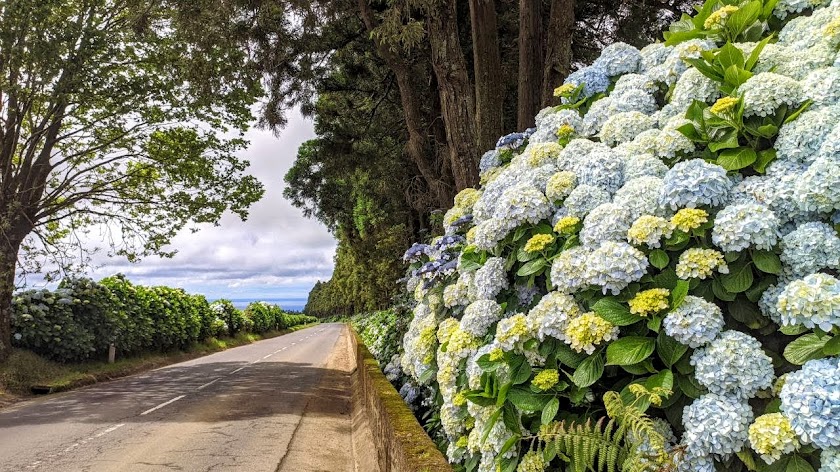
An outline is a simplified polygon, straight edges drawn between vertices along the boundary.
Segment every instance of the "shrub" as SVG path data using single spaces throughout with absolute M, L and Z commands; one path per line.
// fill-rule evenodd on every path
M 401 367 L 420 384 L 431 386 L 451 460 L 469 470 L 677 470 L 681 471 L 808 470 L 833 471 L 840 439 L 838 363 L 840 351 L 840 191 L 840 1 L 795 2 L 768 0 L 709 2 L 670 28 L 665 41 L 639 50 L 624 44 L 609 45 L 595 63 L 574 73 L 555 92 L 562 105 L 540 111 L 535 129 L 503 137 L 481 160 L 481 188 L 461 191 L 443 221 L 447 235 L 410 248 L 404 258 L 413 263 L 407 289 L 418 301 L 405 338 Z
M 51 359 L 64 362 L 87 359 L 96 349 L 96 340 L 93 332 L 75 319 L 73 311 L 74 300 L 72 292 L 68 289 L 59 289 L 55 291 L 43 290 L 32 290 L 20 293 L 14 296 L 11 321 L 14 346 L 24 348 Z
M 211 308 L 217 317 L 224 322 L 230 336 L 234 336 L 241 331 L 249 331 L 250 327 L 249 320 L 243 316 L 242 311 L 237 309 L 230 300 L 224 299 L 215 301 L 211 304 Z

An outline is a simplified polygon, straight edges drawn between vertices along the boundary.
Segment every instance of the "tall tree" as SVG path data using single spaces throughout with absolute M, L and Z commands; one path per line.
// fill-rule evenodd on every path
M 476 106 L 475 117 L 477 129 L 477 144 L 480 150 L 488 150 L 494 147 L 496 141 L 503 133 L 503 82 L 499 76 L 501 69 L 501 60 L 497 19 L 496 4 L 495 0 L 469 0 L 475 88 L 475 100 Z
M 520 130 L 534 125 L 534 117 L 540 108 L 542 84 L 543 58 L 543 46 L 541 1 L 535 0 L 519 0 L 519 54 L 518 65 L 519 75 L 518 90 L 517 125 Z
M 86 228 L 96 227 L 105 232 L 110 253 L 133 259 L 150 254 L 170 255 L 165 246 L 178 231 L 191 223 L 216 223 L 226 210 L 246 218 L 248 206 L 262 196 L 262 187 L 254 178 L 243 174 L 248 163 L 234 156 L 246 144 L 241 137 L 251 119 L 250 108 L 261 91 L 245 50 L 215 40 L 230 34 L 229 23 L 203 17 L 196 3 L 180 4 L 175 0 L 7 0 L 0 8 L 0 282 L 0 360 L 10 354 L 10 309 L 20 255 L 24 268 L 29 261 L 40 271 L 47 256 L 60 265 L 70 260 L 67 251 L 77 243 Z
M 575 27 L 575 0 L 551 0 L 549 20 L 546 32 L 546 45 L 542 75 L 541 106 L 546 106 L 552 103 L 553 97 L 553 91 L 570 73 L 573 55 L 572 49 Z

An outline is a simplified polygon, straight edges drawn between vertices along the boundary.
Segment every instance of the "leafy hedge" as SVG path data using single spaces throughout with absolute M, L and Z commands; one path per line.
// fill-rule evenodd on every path
M 203 295 L 191 295 L 180 289 L 134 285 L 120 274 L 97 282 L 84 278 L 63 279 L 56 290 L 30 290 L 16 294 L 13 300 L 11 321 L 14 345 L 58 361 L 68 362 L 100 357 L 106 354 L 110 343 L 114 342 L 121 356 L 153 351 L 163 351 L 184 348 L 195 342 L 245 331 L 259 333 L 287 328 L 316 321 L 314 317 L 284 313 L 280 307 L 259 302 L 253 303 L 243 312 L 237 309 L 227 299 L 209 303 Z
M 840 141 L 840 0 L 709 0 L 671 27 L 664 41 L 639 50 L 621 43 L 608 46 L 593 64 L 571 74 L 555 92 L 561 104 L 538 113 L 535 129 L 506 136 L 481 159 L 481 187 L 460 192 L 444 218 L 445 236 L 411 247 L 404 257 L 413 264 L 408 290 L 418 301 L 404 343 L 401 366 L 417 383 L 430 387 L 447 441 L 449 459 L 461 469 L 484 471 L 680 471 L 836 472 L 840 470 Z

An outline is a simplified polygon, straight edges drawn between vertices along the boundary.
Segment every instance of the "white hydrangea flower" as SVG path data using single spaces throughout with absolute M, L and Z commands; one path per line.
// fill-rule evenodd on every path
M 611 115 L 610 108 L 613 98 L 611 97 L 605 97 L 593 103 L 583 118 L 583 125 L 582 134 L 585 136 L 594 136 L 598 134 L 607 120 Z
M 641 49 L 641 72 L 644 73 L 654 67 L 661 65 L 667 60 L 673 49 L 673 47 L 660 43 L 652 43 Z
M 780 316 L 782 325 L 801 325 L 811 328 L 818 327 L 825 331 L 829 331 L 836 326 L 840 326 L 840 280 L 828 274 L 820 273 L 815 273 L 788 283 L 778 296 L 776 307 Z
M 631 89 L 618 93 L 614 93 L 608 97 L 608 116 L 627 112 L 636 111 L 647 115 L 651 115 L 657 112 L 658 108 L 655 97 L 651 94 L 642 89 Z
M 654 177 L 663 178 L 669 169 L 666 164 L 652 154 L 648 153 L 633 154 L 625 158 L 625 166 L 624 170 L 626 182 L 642 177 L 650 176 Z
M 540 341 L 544 341 L 549 336 L 559 340 L 565 340 L 565 335 L 564 333 L 570 319 L 575 318 L 580 315 L 582 311 L 573 297 L 567 294 L 555 291 L 552 291 L 542 297 L 538 303 L 529 312 L 527 316 L 532 330 Z
M 556 143 L 558 139 L 557 131 L 564 125 L 569 126 L 574 129 L 575 133 L 579 134 L 583 132 L 583 122 L 578 112 L 572 109 L 555 110 L 552 108 L 548 108 L 546 113 L 537 114 L 536 126 L 536 130 L 529 138 L 529 143 Z
M 569 195 L 564 202 L 564 208 L 568 216 L 574 216 L 582 219 L 591 211 L 596 207 L 604 203 L 608 203 L 610 199 L 609 193 L 604 189 L 590 185 L 578 185 Z
M 585 289 L 589 285 L 586 268 L 590 253 L 587 249 L 581 246 L 577 246 L 572 248 L 565 250 L 553 260 L 550 275 L 551 284 L 556 287 L 559 292 L 566 293 L 573 293 Z
M 607 119 L 600 131 L 600 140 L 608 145 L 612 146 L 631 141 L 641 132 L 654 128 L 657 123 L 655 119 L 638 111 L 631 111 L 614 115 Z
M 836 67 L 824 67 L 810 72 L 803 82 L 802 87 L 805 93 L 806 98 L 812 100 L 815 107 L 831 106 L 840 104 L 840 68 Z
M 659 197 L 665 182 L 660 178 L 652 176 L 644 176 L 625 181 L 625 183 L 615 194 L 613 202 L 625 208 L 629 211 L 631 219 L 634 220 L 645 214 L 660 216 L 666 215 L 667 210 L 659 205 Z
M 746 203 L 727 206 L 718 213 L 712 233 L 712 241 L 719 247 L 727 252 L 736 252 L 751 247 L 770 251 L 777 242 L 780 235 L 779 230 L 780 224 L 774 213 L 764 205 Z
M 828 213 L 840 209 L 840 159 L 819 157 L 808 168 L 796 183 L 795 196 L 799 203 L 801 209 L 805 211 L 815 211 Z
M 638 71 L 642 58 L 640 51 L 636 48 L 625 43 L 620 42 L 616 42 L 611 44 L 603 49 L 599 58 L 594 62 L 594 66 L 603 68 L 608 76 L 618 76 L 624 74 L 633 73 Z
M 620 76 L 616 82 L 613 89 L 612 94 L 620 95 L 631 90 L 640 90 L 648 94 L 653 95 L 659 92 L 659 87 L 654 80 L 642 74 L 636 74 L 633 73 Z
M 799 83 L 794 79 L 772 72 L 761 72 L 750 78 L 739 87 L 739 93 L 743 96 L 744 106 L 744 116 L 765 116 L 772 115 L 780 106 L 784 104 L 790 107 L 796 107 L 804 101 L 804 93 Z
M 494 218 L 489 219 L 477 224 L 474 231 L 473 244 L 478 248 L 485 251 L 491 251 L 500 243 L 511 230 L 509 222 L 502 219 Z
M 580 240 L 583 245 L 589 248 L 598 248 L 602 242 L 609 241 L 618 241 L 624 239 L 633 221 L 630 213 L 626 207 L 612 203 L 604 203 L 593 209 L 583 220 L 583 227 L 580 233 Z
M 672 94 L 670 103 L 678 109 L 685 110 L 696 100 L 708 103 L 713 103 L 721 94 L 718 83 L 702 74 L 700 71 L 694 68 L 690 68 L 684 73 L 676 83 Z
M 493 217 L 504 221 L 508 223 L 509 227 L 514 228 L 524 223 L 536 224 L 543 219 L 548 218 L 552 212 L 552 208 L 544 194 L 530 184 L 526 183 L 516 185 L 505 191 L 496 206 Z
M 602 287 L 602 293 L 610 292 L 616 296 L 631 283 L 637 281 L 646 274 L 649 264 L 646 255 L 626 242 L 620 241 L 607 241 L 589 255 L 586 262 L 586 278 L 590 284 Z
M 587 156 L 587 166 L 578 166 L 577 174 L 579 186 L 583 186 L 587 185 L 601 188 L 611 194 L 618 190 L 624 182 L 624 177 L 623 173 L 624 163 L 622 159 L 615 153 L 610 150 L 603 151 L 597 150 Z

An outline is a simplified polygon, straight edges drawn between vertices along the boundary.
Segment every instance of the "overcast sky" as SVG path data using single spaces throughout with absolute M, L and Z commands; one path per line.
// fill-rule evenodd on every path
M 122 272 L 133 282 L 146 285 L 164 285 L 183 288 L 192 293 L 203 293 L 209 298 L 234 298 L 281 299 L 281 305 L 290 309 L 299 309 L 316 280 L 327 280 L 331 275 L 336 242 L 323 225 L 315 220 L 304 218 L 300 210 L 292 206 L 282 195 L 285 185 L 283 177 L 294 161 L 298 145 L 314 136 L 313 123 L 296 112 L 290 112 L 288 125 L 277 138 L 269 131 L 254 129 L 247 134 L 251 146 L 241 154 L 251 162 L 250 173 L 262 181 L 266 191 L 263 199 L 251 207 L 249 218 L 245 223 L 230 215 L 225 216 L 218 227 L 208 225 L 195 234 L 185 232 L 174 239 L 172 247 L 179 252 L 173 259 L 149 258 L 132 265 L 123 259 L 97 259 L 102 266 L 93 269 L 92 276 L 96 279 Z

